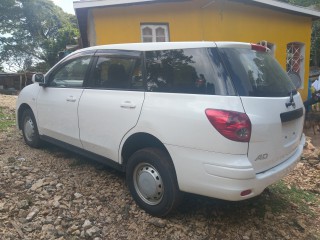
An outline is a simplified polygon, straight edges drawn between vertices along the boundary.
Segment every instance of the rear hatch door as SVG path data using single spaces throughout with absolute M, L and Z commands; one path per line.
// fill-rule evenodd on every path
M 248 151 L 248 157 L 257 173 L 267 170 L 279 164 L 295 153 L 301 138 L 303 129 L 304 111 L 303 104 L 300 95 L 295 89 L 294 85 L 289 77 L 276 60 L 269 54 L 267 49 L 261 46 L 246 44 L 228 44 L 222 43 L 218 45 L 220 54 L 241 99 L 245 112 L 249 117 L 252 124 L 252 131 Z
M 257 174 L 279 164 L 292 156 L 300 143 L 303 127 L 303 108 L 300 96 L 298 93 L 293 97 L 296 103 L 296 110 L 290 107 L 286 108 L 285 104 L 287 103 L 289 98 L 254 98 L 242 97 L 243 106 L 252 123 L 252 132 L 249 145 L 248 156 Z

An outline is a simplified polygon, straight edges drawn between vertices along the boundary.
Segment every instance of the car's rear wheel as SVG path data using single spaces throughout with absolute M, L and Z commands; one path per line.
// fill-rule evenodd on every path
M 24 139 L 27 145 L 31 146 L 32 147 L 37 148 L 41 146 L 42 142 L 40 138 L 38 130 L 36 121 L 33 113 L 31 109 L 27 109 L 23 111 L 22 116 L 22 131 Z
M 126 170 L 126 176 L 127 184 L 132 195 L 137 204 L 148 213 L 155 216 L 164 216 L 168 214 L 177 206 L 181 199 L 181 193 L 178 187 L 175 171 L 170 156 L 165 152 L 159 149 L 153 148 L 145 148 L 134 153 L 129 159 Z

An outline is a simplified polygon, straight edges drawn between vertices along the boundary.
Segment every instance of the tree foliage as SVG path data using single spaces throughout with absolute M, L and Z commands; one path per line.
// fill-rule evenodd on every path
M 44 62 L 47 65 L 46 68 L 53 66 L 57 60 L 58 52 L 64 50 L 67 44 L 76 44 L 76 39 L 79 35 L 75 16 L 64 12 L 50 0 L 0 0 L 0 58 L 5 61 L 7 66 L 14 66 L 16 70 L 23 70 L 33 68 L 38 65 L 44 66 Z

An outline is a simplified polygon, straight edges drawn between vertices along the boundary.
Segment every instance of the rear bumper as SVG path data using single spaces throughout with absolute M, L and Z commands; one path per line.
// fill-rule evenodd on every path
M 246 155 L 232 155 L 202 151 L 201 150 L 189 149 L 168 145 L 167 148 L 172 157 L 174 163 L 180 190 L 186 192 L 227 200 L 236 201 L 247 199 L 258 195 L 268 186 L 284 177 L 287 174 L 295 167 L 301 156 L 305 142 L 305 136 L 303 135 L 299 145 L 291 156 L 280 164 L 268 170 L 255 175 L 253 168 Z M 240 193 L 246 190 L 251 190 L 250 194 L 242 197 Z

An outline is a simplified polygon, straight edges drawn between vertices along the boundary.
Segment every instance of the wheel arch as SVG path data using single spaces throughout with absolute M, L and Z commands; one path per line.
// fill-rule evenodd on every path
M 135 133 L 126 139 L 121 150 L 121 153 L 122 165 L 126 167 L 128 160 L 133 153 L 141 149 L 146 148 L 152 147 L 160 149 L 167 153 L 170 157 L 171 160 L 170 152 L 169 154 L 169 152 L 163 143 L 156 137 L 148 133 L 142 132 L 137 132 L 139 133 Z M 174 167 L 174 165 L 171 159 L 172 166 L 173 165 Z
M 22 117 L 23 113 L 26 109 L 30 109 L 33 112 L 32 108 L 28 105 L 28 104 L 24 103 L 20 105 L 18 111 L 17 111 L 18 127 L 21 131 L 22 127 Z

